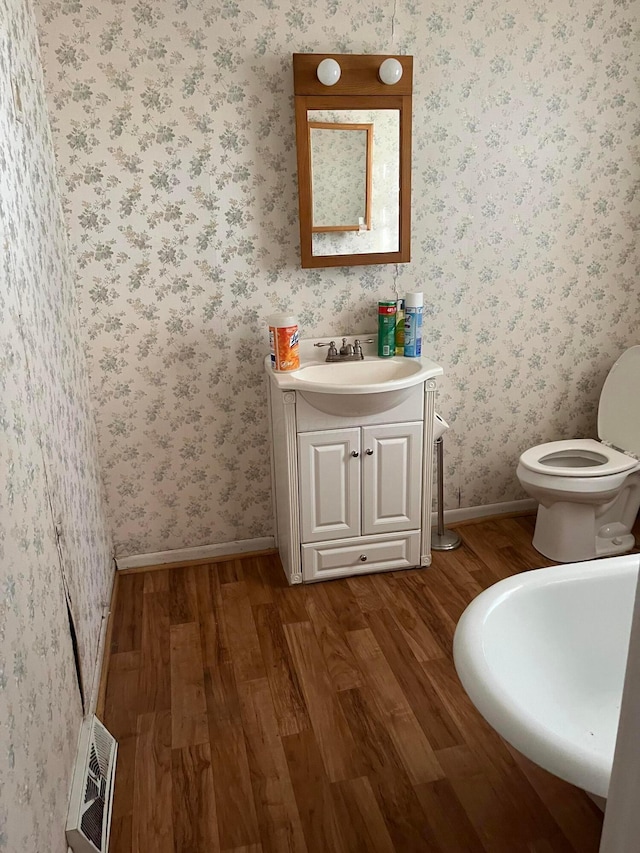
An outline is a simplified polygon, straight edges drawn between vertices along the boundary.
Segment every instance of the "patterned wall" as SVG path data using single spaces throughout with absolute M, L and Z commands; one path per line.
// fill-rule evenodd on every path
M 63 587 L 63 572 L 67 582 L 77 628 L 82 667 L 87 688 L 91 687 L 103 605 L 108 601 L 113 569 L 98 466 L 94 423 L 90 412 L 86 369 L 81 348 L 60 198 L 57 184 L 33 12 L 25 0 L 0 0 L 0 246 L 0 470 L 0 687 L 0 851 L 66 851 L 64 831 L 70 775 L 82 713 L 77 685 Z M 21 113 L 14 108 L 10 80 L 12 74 L 17 82 L 16 103 L 22 106 Z M 58 543 L 56 523 L 62 536 Z
M 336 2 L 325 0 L 241 3 L 236 0 L 165 0 L 87 4 L 41 0 L 38 7 L 51 113 L 72 243 L 80 268 L 78 288 L 103 465 L 118 554 L 138 553 L 266 535 L 272 531 L 262 359 L 267 349 L 265 317 L 276 308 L 296 311 L 305 336 L 372 330 L 377 299 L 423 288 L 426 302 L 426 351 L 446 368 L 438 408 L 453 427 L 447 438 L 447 507 L 484 504 L 523 497 L 513 473 L 519 452 L 540 440 L 593 433 L 598 393 L 609 365 L 636 337 L 639 300 L 638 85 L 638 5 L 627 0 L 502 0 Z M 409 265 L 305 271 L 299 269 L 291 56 L 293 52 L 407 53 L 414 55 L 413 260 Z

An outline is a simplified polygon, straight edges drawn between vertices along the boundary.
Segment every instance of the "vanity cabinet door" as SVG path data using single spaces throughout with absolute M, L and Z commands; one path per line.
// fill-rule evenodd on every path
M 298 435 L 300 506 L 302 541 L 306 543 L 360 535 L 360 428 L 302 433 Z
M 366 535 L 396 531 L 419 529 L 421 522 L 422 461 L 423 426 L 422 422 L 368 427 L 362 427 L 362 534 Z

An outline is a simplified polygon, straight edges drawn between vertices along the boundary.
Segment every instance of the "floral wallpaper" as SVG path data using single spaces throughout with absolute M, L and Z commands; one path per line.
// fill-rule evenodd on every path
M 640 259 L 638 4 L 626 0 L 502 0 L 351 2 L 279 0 L 133 0 L 85 4 L 71 0 L 37 0 L 40 36 L 68 228 L 78 269 L 77 292 L 117 554 L 124 555 L 269 535 L 272 529 L 263 357 L 267 351 L 266 316 L 274 310 L 295 310 L 305 337 L 374 330 L 376 301 L 419 289 L 425 292 L 425 351 L 445 367 L 437 407 L 452 427 L 446 438 L 446 507 L 481 505 L 524 497 L 514 475 L 519 452 L 541 440 L 594 434 L 598 395 L 607 370 L 622 349 L 637 341 Z M 414 56 L 412 262 L 406 265 L 302 271 L 299 263 L 291 56 L 293 52 L 409 53 Z
M 0 245 L 0 469 L 0 719 L 0 851 L 43 851 L 61 853 L 67 849 L 64 834 L 71 770 L 82 715 L 65 599 L 66 585 L 77 632 L 81 666 L 87 695 L 93 678 L 103 606 L 109 599 L 113 569 L 83 353 L 80 345 L 73 284 L 56 175 L 33 12 L 25 0 L 0 0 Z

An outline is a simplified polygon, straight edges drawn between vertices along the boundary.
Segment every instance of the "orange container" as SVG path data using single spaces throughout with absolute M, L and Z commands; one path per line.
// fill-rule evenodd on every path
M 289 371 L 300 368 L 299 353 L 299 331 L 297 318 L 293 315 L 281 314 L 275 314 L 268 317 L 272 369 L 278 371 Z

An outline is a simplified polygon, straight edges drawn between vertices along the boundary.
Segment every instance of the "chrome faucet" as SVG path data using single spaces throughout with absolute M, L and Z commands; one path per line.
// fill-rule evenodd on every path
M 314 344 L 315 348 L 329 346 L 326 362 L 339 362 L 358 361 L 364 359 L 364 354 L 362 350 L 362 343 L 374 343 L 374 339 L 370 339 L 361 342 L 359 339 L 355 339 L 353 345 L 347 342 L 347 338 L 342 338 L 342 345 L 338 351 L 335 341 L 330 341 L 329 343 L 319 342 Z

